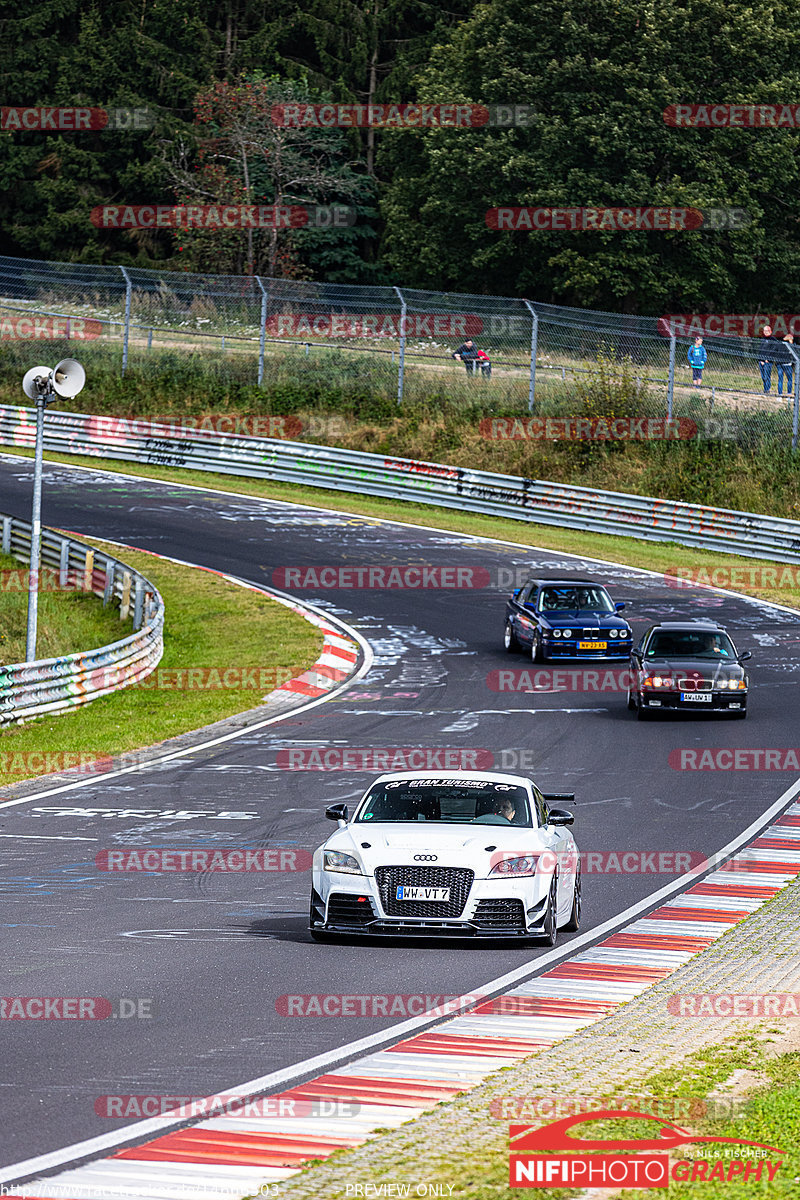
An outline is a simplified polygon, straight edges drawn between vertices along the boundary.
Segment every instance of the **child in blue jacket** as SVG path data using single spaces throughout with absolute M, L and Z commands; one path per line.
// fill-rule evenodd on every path
M 702 383 L 702 372 L 707 360 L 707 352 L 702 343 L 702 337 L 695 337 L 694 345 L 688 349 L 687 358 L 689 364 L 692 368 L 693 380 L 693 386 L 699 388 Z

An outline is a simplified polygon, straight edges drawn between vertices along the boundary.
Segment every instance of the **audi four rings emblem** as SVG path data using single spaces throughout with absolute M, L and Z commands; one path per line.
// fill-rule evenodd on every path
M 438 856 L 434 855 L 414 855 L 414 861 L 421 862 L 430 862 L 437 861 Z

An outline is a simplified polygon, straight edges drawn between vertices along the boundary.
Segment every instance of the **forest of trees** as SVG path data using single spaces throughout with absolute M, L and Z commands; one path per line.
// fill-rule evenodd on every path
M 143 128 L 24 132 L 3 119 L 0 135 L 0 255 L 241 274 L 248 273 L 506 295 L 634 313 L 797 311 L 800 283 L 800 128 L 673 128 L 662 113 L 673 104 L 800 105 L 800 60 L 792 32 L 796 8 L 785 0 L 663 0 L 659 5 L 623 0 L 450 0 L 444 6 L 423 0 L 215 0 L 120 0 L 115 4 L 44 0 L 26 10 L 0 2 L 2 105 L 147 109 Z M 97 228 L 89 214 L 99 205 L 257 203 L 342 205 L 355 211 L 355 222 L 337 229 L 203 230 Z M 750 215 L 743 228 L 687 231 L 501 231 L 487 227 L 486 211 L 497 206 L 585 206 L 739 207 Z M 516 127 L 285 129 L 274 121 L 276 104 L 325 102 L 526 105 L 530 120 Z

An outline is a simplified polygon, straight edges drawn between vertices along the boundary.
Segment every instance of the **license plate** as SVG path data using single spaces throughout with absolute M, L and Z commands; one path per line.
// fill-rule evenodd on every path
M 691 693 L 681 692 L 680 697 L 682 702 L 687 702 L 712 703 L 712 693 Z
M 608 643 L 604 641 L 603 642 L 597 641 L 587 641 L 585 642 L 579 642 L 578 648 L 582 650 L 607 649 Z
M 450 901 L 450 889 L 429 887 L 400 885 L 396 891 L 396 899 L 410 901 L 445 902 Z

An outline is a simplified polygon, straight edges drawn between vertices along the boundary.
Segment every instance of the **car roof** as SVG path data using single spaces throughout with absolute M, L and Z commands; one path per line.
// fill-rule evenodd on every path
M 581 586 L 604 587 L 606 585 L 598 581 L 584 578 L 574 578 L 556 577 L 552 578 L 542 577 L 532 577 L 527 581 L 538 586 Z
M 386 781 L 397 781 L 434 778 L 438 778 L 450 780 L 487 780 L 493 782 L 500 782 L 531 786 L 531 779 L 522 776 L 492 771 L 478 771 L 435 769 L 426 771 L 414 771 L 390 772 L 382 774 L 374 779 L 373 784 L 377 784 Z
M 721 624 L 713 620 L 705 618 L 699 618 L 680 621 L 670 621 L 660 622 L 652 626 L 648 632 L 653 632 L 661 630 L 671 632 L 716 631 L 725 633 L 729 632 Z

